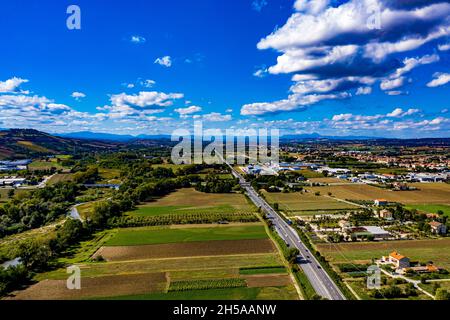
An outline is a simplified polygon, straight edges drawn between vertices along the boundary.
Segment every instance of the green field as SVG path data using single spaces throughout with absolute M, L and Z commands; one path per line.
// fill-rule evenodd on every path
M 450 218 L 450 205 L 440 204 L 412 204 L 407 206 L 408 209 L 416 209 L 423 212 L 435 214 L 440 210 L 444 212 L 444 216 L 445 215 Z
M 318 250 L 329 259 L 332 263 L 370 263 L 372 258 L 378 259 L 389 254 L 391 251 L 398 251 L 399 253 L 408 257 L 413 261 L 418 261 L 425 263 L 432 260 L 438 266 L 444 268 L 450 271 L 450 238 L 442 238 L 444 239 L 426 240 L 413 240 L 395 241 L 368 243 L 353 243 L 331 244 L 323 244 L 317 245 Z
M 241 225 L 239 226 L 222 227 L 220 226 L 211 227 L 185 228 L 156 228 L 152 227 L 125 229 L 119 229 L 117 233 L 104 245 L 108 246 L 124 246 L 137 245 L 158 244 L 184 242 L 227 240 L 262 239 L 268 238 L 263 225 Z
M 277 274 L 282 273 L 280 274 L 287 273 L 286 267 L 282 266 L 276 266 L 272 267 L 268 267 L 250 268 L 241 268 L 238 272 L 242 275 L 247 275 L 266 274 Z
M 29 164 L 28 166 L 29 170 L 48 170 L 52 168 L 59 169 L 63 169 L 63 166 L 59 163 L 58 163 L 56 158 L 53 158 L 48 161 L 40 160 L 36 160 Z
M 255 212 L 254 208 L 242 194 L 210 194 L 199 192 L 192 188 L 185 188 L 172 193 L 164 197 L 155 199 L 154 201 L 138 206 L 136 210 L 127 213 L 133 216 L 157 216 L 173 214 L 180 215 L 210 213 L 242 213 Z
M 244 288 L 213 289 L 207 290 L 198 290 L 179 292 L 157 293 L 138 295 L 114 297 L 107 300 L 293 300 L 298 298 L 294 289 L 290 287 L 277 287 L 255 288 Z

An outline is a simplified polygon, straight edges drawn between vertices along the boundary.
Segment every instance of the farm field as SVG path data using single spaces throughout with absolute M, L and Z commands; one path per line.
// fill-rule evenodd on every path
M 263 239 L 267 239 L 268 237 L 265 231 L 264 227 L 261 223 L 251 224 L 243 224 L 236 226 L 228 226 L 218 225 L 205 227 L 203 226 L 193 228 L 179 227 L 149 227 L 137 228 L 119 229 L 115 235 L 104 246 L 127 246 L 186 242 L 207 241 L 230 240 Z
M 397 251 L 403 255 L 407 256 L 413 261 L 418 261 L 423 262 L 432 261 L 438 266 L 450 270 L 450 238 L 432 240 L 415 240 L 393 241 L 374 243 L 357 243 L 335 244 L 321 244 L 317 245 L 317 249 L 333 263 L 370 263 L 372 258 L 381 258 L 381 256 L 386 255 L 393 251 Z
M 123 246 L 106 246 L 102 247 L 96 252 L 95 256 L 99 256 L 108 261 L 124 261 L 145 259 L 160 258 L 185 257 L 206 256 L 216 256 L 237 254 L 272 253 L 274 249 L 272 242 L 268 239 L 251 239 L 249 240 L 239 240 L 211 241 L 193 242 L 166 244 L 141 245 Z
M 56 158 L 53 158 L 48 161 L 38 160 L 33 161 L 33 162 L 28 165 L 29 170 L 48 170 L 52 168 L 59 169 L 63 169 L 64 167 L 59 163 L 58 163 Z
M 156 299 L 222 299 L 298 299 L 296 291 L 283 266 L 284 262 L 265 232 L 264 225 L 252 223 L 233 226 L 188 226 L 165 228 L 146 228 L 126 229 L 104 231 L 89 243 L 82 244 L 78 252 L 74 252 L 74 261 L 80 267 L 85 287 L 80 293 L 67 292 L 64 286 L 67 275 L 65 268 L 41 274 L 36 277 L 40 282 L 17 294 L 16 299 Z M 165 239 L 166 244 L 143 245 L 130 246 L 140 257 L 130 256 L 123 260 L 102 262 L 92 262 L 90 254 L 97 249 L 103 255 L 102 248 L 122 249 L 122 247 L 109 247 L 104 245 L 113 240 L 122 232 L 126 232 L 124 242 L 130 243 L 129 233 L 136 233 L 136 229 L 150 233 L 159 232 L 152 237 Z M 147 247 L 159 247 L 159 255 L 141 256 Z M 250 270 L 258 270 L 263 269 L 272 271 L 266 274 L 250 273 L 241 273 L 241 269 Z M 173 232 L 182 234 L 178 238 L 177 243 L 173 243 Z M 185 246 L 180 249 L 171 251 L 170 246 Z M 155 277 L 155 282 L 149 285 L 148 277 Z M 255 239 L 243 239 L 242 234 L 249 235 Z M 151 239 L 141 235 L 136 239 Z M 210 240 L 227 238 L 235 240 Z M 204 290 L 194 290 L 200 287 Z
M 246 198 L 240 194 L 210 194 L 199 192 L 192 188 L 185 188 L 172 193 L 166 196 L 140 206 L 135 210 L 127 214 L 137 216 L 154 216 L 174 214 L 209 213 L 231 213 L 254 212 L 254 208 L 248 203 Z
M 356 206 L 338 201 L 331 198 L 322 196 L 323 195 L 317 196 L 313 193 L 302 193 L 298 192 L 292 193 L 271 193 L 263 191 L 264 195 L 269 203 L 278 203 L 281 210 L 286 210 L 288 215 L 294 216 L 297 215 L 314 215 L 322 211 L 336 211 L 356 208 Z
M 5 202 L 9 200 L 8 194 L 11 189 L 9 188 L 0 188 L 0 202 Z M 31 190 L 23 189 L 14 189 L 14 195 L 23 194 L 30 191 Z
M 171 292 L 167 293 L 125 296 L 116 297 L 112 299 L 123 300 L 294 300 L 298 299 L 295 289 L 291 286 L 286 287 L 276 287 L 254 288 L 243 287 L 241 288 L 217 289 L 205 290 L 199 290 L 179 292 Z
M 363 200 L 373 200 L 378 198 L 382 198 L 394 202 L 398 202 L 406 204 L 423 204 L 425 198 L 428 204 L 450 204 L 450 185 L 443 183 L 414 183 L 409 185 L 420 189 L 415 191 L 391 191 L 367 185 L 353 184 L 334 186 L 312 187 L 305 188 L 314 192 L 318 191 L 324 194 L 330 192 L 335 196 L 342 199 Z
M 344 179 L 340 179 L 331 177 L 325 177 L 321 178 L 313 178 L 307 179 L 310 181 L 308 182 L 317 183 L 324 183 L 331 184 L 336 183 L 343 184 L 347 184 L 352 183 L 349 181 Z
M 436 214 L 439 210 L 443 211 L 446 216 L 450 218 L 450 205 L 440 204 L 411 204 L 407 206 L 407 208 L 412 209 L 416 209 L 421 212 Z
M 64 174 L 57 174 L 53 176 L 49 179 L 47 183 L 50 185 L 52 185 L 61 182 L 67 182 L 72 180 L 73 176 L 73 175 L 68 173 L 66 174 L 62 173 Z

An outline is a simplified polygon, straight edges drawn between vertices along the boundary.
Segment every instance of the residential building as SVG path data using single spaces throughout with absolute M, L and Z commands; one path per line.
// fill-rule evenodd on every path
M 393 214 L 390 210 L 384 209 L 379 212 L 379 217 L 384 219 L 387 220 L 393 220 Z
M 410 266 L 410 259 L 405 256 L 402 255 L 395 251 L 394 251 L 387 257 L 382 257 L 382 261 L 386 263 L 389 263 L 393 265 L 398 269 L 409 268 Z
M 374 202 L 375 205 L 378 206 L 386 206 L 388 203 L 388 201 L 384 199 L 375 199 Z
M 431 228 L 432 233 L 437 234 L 442 234 L 442 235 L 447 233 L 447 230 L 445 225 L 441 223 L 436 221 L 433 221 L 429 223 L 429 224 Z

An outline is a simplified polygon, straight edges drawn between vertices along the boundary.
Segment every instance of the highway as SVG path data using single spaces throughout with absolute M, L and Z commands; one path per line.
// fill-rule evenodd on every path
M 345 300 L 346 298 L 326 272 L 321 268 L 319 263 L 306 246 L 301 241 L 296 231 L 261 197 L 259 195 L 254 189 L 230 164 L 225 161 L 232 171 L 233 176 L 239 179 L 240 184 L 254 204 L 265 212 L 269 216 L 273 223 L 275 229 L 279 235 L 290 247 L 299 249 L 300 257 L 298 264 L 308 278 L 316 292 L 319 295 L 330 300 Z

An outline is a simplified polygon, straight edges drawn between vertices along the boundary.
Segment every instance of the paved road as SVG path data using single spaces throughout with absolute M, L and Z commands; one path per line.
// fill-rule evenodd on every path
M 302 269 L 314 288 L 317 294 L 330 300 L 345 300 L 345 297 L 326 272 L 321 268 L 319 263 L 306 246 L 301 241 L 296 231 L 262 198 L 258 194 L 254 189 L 228 162 L 227 164 L 231 169 L 234 176 L 239 179 L 240 184 L 245 190 L 247 194 L 254 204 L 268 214 L 272 221 L 275 229 L 283 240 L 291 247 L 295 247 L 299 250 L 301 258 L 299 264 L 298 264 Z

